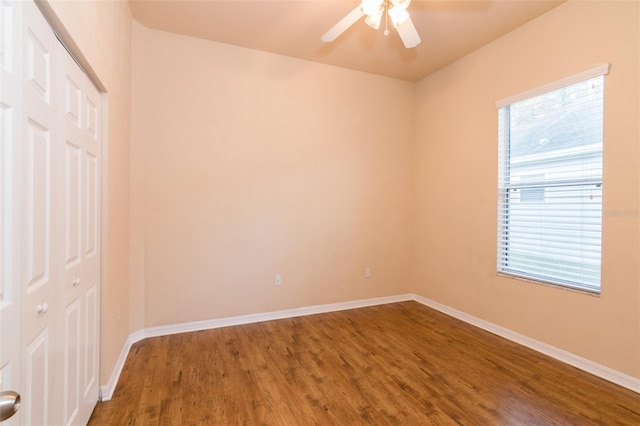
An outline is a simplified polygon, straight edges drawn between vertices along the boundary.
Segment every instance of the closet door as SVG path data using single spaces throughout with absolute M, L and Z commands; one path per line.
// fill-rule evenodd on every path
M 99 241 L 100 146 L 98 129 L 99 115 L 99 95 L 86 76 L 62 47 L 59 55 L 60 119 L 60 147 L 62 154 L 62 172 L 59 183 L 61 221 L 58 225 L 62 231 L 57 251 L 63 255 L 58 266 L 61 272 L 62 318 L 62 364 L 63 404 L 62 423 L 66 425 L 73 424 L 86 424 L 95 405 L 98 393 L 97 361 L 98 337 L 98 284 L 100 276 Z
M 20 381 L 21 354 L 20 335 L 20 300 L 21 284 L 19 280 L 20 268 L 19 257 L 14 254 L 19 251 L 20 231 L 14 222 L 14 218 L 19 217 L 20 212 L 17 205 L 13 202 L 17 189 L 15 184 L 18 180 L 16 164 L 18 160 L 15 154 L 15 149 L 20 142 L 21 121 L 19 115 L 21 108 L 21 78 L 22 70 L 20 60 L 20 6 L 16 1 L 0 0 L 0 159 L 0 392 L 14 392 L 22 389 Z M 2 425 L 17 425 L 22 423 L 19 412 L 6 422 Z
M 0 97 L 0 300 L 0 391 L 17 391 L 21 396 L 20 411 L 6 424 L 45 425 L 86 425 L 98 398 L 100 239 L 100 95 L 58 40 L 35 4 L 29 1 L 0 0 L 0 67 L 2 75 Z
M 68 425 L 77 417 L 80 408 L 81 378 L 82 314 L 80 287 L 82 280 L 82 270 L 83 254 L 82 243 L 83 183 L 82 178 L 84 153 L 83 145 L 82 124 L 83 120 L 82 105 L 83 92 L 81 74 L 68 64 L 67 55 L 60 55 L 58 63 L 62 71 L 59 83 L 62 90 L 60 114 L 61 118 L 60 147 L 62 151 L 62 174 L 59 180 L 62 220 L 59 225 L 62 232 L 57 251 L 62 255 L 59 266 L 62 270 L 60 283 L 62 298 L 62 338 L 61 352 L 63 360 L 61 381 L 63 385 L 62 423 Z
M 22 264 L 21 291 L 22 389 L 21 419 L 24 424 L 42 425 L 59 423 L 57 410 L 60 393 L 54 390 L 53 375 L 55 365 L 56 315 L 59 310 L 56 293 L 57 280 L 55 243 L 57 236 L 53 225 L 57 223 L 55 201 L 59 195 L 55 184 L 58 162 L 56 146 L 55 120 L 56 116 L 55 105 L 56 99 L 54 70 L 55 54 L 58 43 L 48 24 L 32 2 L 23 2 L 22 7 L 22 97 L 23 101 L 21 119 L 22 134 L 21 143 L 17 148 L 21 155 L 21 192 L 14 200 L 22 205 L 22 213 L 19 219 L 23 246 L 20 260 Z
M 99 393 L 99 342 L 100 318 L 101 238 L 101 156 L 100 119 L 101 115 L 100 104 L 101 99 L 98 91 L 89 80 L 87 76 L 83 74 L 85 86 L 85 94 L 83 106 L 84 116 L 85 154 L 84 161 L 85 167 L 83 175 L 84 182 L 83 191 L 85 195 L 85 202 L 83 206 L 84 252 L 85 257 L 83 266 L 85 279 L 79 283 L 85 309 L 83 320 L 84 328 L 81 357 L 83 370 L 82 375 L 81 424 L 86 424 L 97 402 Z

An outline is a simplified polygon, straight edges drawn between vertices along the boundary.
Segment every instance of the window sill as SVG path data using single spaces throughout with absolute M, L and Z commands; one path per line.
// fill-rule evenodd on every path
M 547 287 L 574 292 L 595 297 L 601 297 L 601 291 L 589 290 L 577 287 L 570 286 L 536 279 L 502 272 L 497 272 L 496 275 L 500 277 L 508 278 L 526 282 Z

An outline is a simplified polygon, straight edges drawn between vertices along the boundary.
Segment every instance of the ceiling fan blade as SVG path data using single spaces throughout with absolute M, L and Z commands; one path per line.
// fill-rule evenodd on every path
M 410 17 L 408 19 L 398 26 L 397 29 L 399 35 L 402 41 L 406 48 L 411 48 L 417 46 L 421 41 L 420 37 Z
M 321 39 L 324 42 L 330 42 L 334 40 L 339 36 L 362 17 L 365 15 L 360 5 L 359 5 L 349 13 L 337 23 L 322 36 Z

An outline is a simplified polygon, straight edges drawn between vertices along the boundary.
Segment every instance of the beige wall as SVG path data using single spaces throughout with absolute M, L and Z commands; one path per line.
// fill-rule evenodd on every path
M 122 348 L 132 330 L 129 323 L 129 293 L 131 289 L 129 278 L 129 177 L 131 70 L 131 16 L 128 3 L 124 1 L 84 1 L 78 2 L 50 0 L 40 4 L 58 32 L 62 32 L 74 55 L 79 58 L 100 89 L 107 93 L 107 119 L 103 142 L 107 144 L 103 185 L 103 261 L 101 303 L 101 325 L 100 384 L 107 383 Z M 118 308 L 122 316 L 117 320 Z
M 639 127 L 640 65 L 639 2 L 568 2 L 567 3 L 421 81 L 417 87 L 415 167 L 413 284 L 415 293 L 636 377 L 640 377 L 640 332 L 639 217 L 607 217 L 606 211 L 621 210 L 639 211 Z M 604 169 L 604 205 L 602 271 L 602 294 L 598 297 L 496 276 L 497 142 L 497 113 L 494 101 L 584 70 L 597 63 L 611 63 L 610 74 L 605 78 Z
M 401 81 L 154 30 L 135 24 L 133 34 L 133 143 L 139 147 L 133 161 L 134 178 L 145 181 L 133 183 L 145 200 L 134 215 L 144 217 L 144 242 L 136 245 L 143 247 L 145 290 L 145 326 L 150 326 L 216 318 L 403 293 L 408 287 L 410 256 L 410 218 L 413 85 Z M 274 287 L 274 274 L 282 274 L 282 286 Z M 372 278 L 364 279 L 365 266 L 372 267 Z

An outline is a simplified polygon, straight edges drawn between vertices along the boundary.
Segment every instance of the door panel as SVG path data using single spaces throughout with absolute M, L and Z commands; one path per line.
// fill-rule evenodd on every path
M 85 329 L 83 358 L 82 363 L 84 367 L 84 399 L 90 401 L 95 397 L 98 385 L 98 341 L 99 321 L 98 298 L 98 286 L 95 282 L 85 293 Z
M 98 207 L 98 175 L 97 177 L 98 169 L 97 159 L 95 155 L 91 153 L 87 153 L 86 158 L 86 195 L 87 199 L 86 210 L 86 253 L 87 257 L 91 257 L 97 255 L 97 239 L 98 229 L 97 225 Z
M 77 66 L 64 50 L 61 50 L 57 65 L 59 76 L 58 81 L 63 94 L 58 113 L 60 128 L 60 137 L 64 142 L 65 160 L 62 164 L 62 178 L 59 182 L 60 199 L 65 201 L 61 211 L 64 223 L 58 224 L 64 233 L 59 241 L 59 249 L 61 253 L 65 253 L 65 258 L 59 266 L 64 271 L 61 284 L 63 291 L 63 307 L 79 299 L 81 292 L 80 285 L 84 279 L 82 271 L 85 254 L 84 245 L 85 234 L 84 225 L 84 206 L 86 198 L 84 193 L 83 176 L 85 172 L 84 158 L 86 154 L 84 136 L 82 130 L 82 104 L 84 96 L 83 81 L 84 76 Z
M 87 236 L 85 250 L 86 255 L 83 261 L 84 280 L 80 287 L 84 297 L 85 329 L 85 337 L 83 342 L 85 350 L 82 362 L 85 368 L 84 381 L 84 399 L 80 418 L 88 419 L 95 405 L 98 392 L 98 367 L 100 299 L 99 295 L 100 271 L 100 199 L 101 175 L 100 114 L 100 94 L 85 76 L 84 83 L 84 105 L 85 117 L 83 131 L 83 137 L 85 142 L 86 168 L 85 179 L 83 183 L 86 195 L 86 207 L 85 226 Z
M 24 58 L 26 63 L 26 83 L 45 103 L 50 104 L 51 100 L 51 66 L 52 46 L 47 36 L 46 31 L 42 31 L 41 25 L 28 28 L 26 34 L 26 49 Z
M 82 199 L 81 195 L 82 189 L 81 181 L 82 169 L 82 153 L 80 147 L 67 140 L 65 144 L 64 179 L 64 205 L 64 236 L 63 240 L 65 257 L 64 262 L 67 270 L 76 266 L 81 262 L 81 250 L 82 224 L 81 220 L 82 210 Z
M 49 403 L 51 396 L 50 387 L 51 381 L 49 368 L 51 356 L 49 330 L 45 329 L 34 339 L 27 345 L 25 358 L 26 370 L 26 388 L 25 399 L 21 406 L 26 425 L 47 425 L 53 423 L 50 418 L 49 411 Z
M 99 96 L 96 90 L 92 88 L 88 88 L 88 91 L 86 101 L 86 130 L 91 139 L 98 142 L 99 136 L 98 130 L 99 116 Z
M 0 0 L 0 81 L 1 86 L 0 95 L 0 391 L 21 390 L 20 381 L 21 362 L 19 325 L 20 321 L 20 264 L 15 253 L 20 251 L 20 229 L 13 220 L 21 215 L 17 203 L 13 202 L 16 192 L 21 189 L 17 184 L 18 178 L 15 166 L 20 160 L 16 153 L 16 147 L 20 142 L 20 130 L 19 113 L 21 109 L 21 67 L 19 51 L 20 29 L 20 8 L 18 3 L 14 1 Z M 23 424 L 20 411 L 2 425 L 14 425 Z
M 50 283 L 51 234 L 51 133 L 49 129 L 30 119 L 27 123 L 26 133 L 27 155 L 26 182 L 27 186 L 26 203 L 26 230 L 27 234 L 26 243 L 27 248 L 26 257 L 27 264 L 26 289 L 27 295 Z
M 64 364 L 63 368 L 64 374 L 63 405 L 64 410 L 63 415 L 63 425 L 72 424 L 78 413 L 80 406 L 80 372 L 81 368 L 80 363 L 80 346 L 82 345 L 81 328 L 80 300 L 76 300 L 66 307 L 64 313 L 64 346 L 63 344 Z
M 98 285 L 100 277 L 99 236 L 99 210 L 100 180 L 98 132 L 99 94 L 70 56 L 65 54 L 59 56 L 60 83 L 65 94 L 64 105 L 60 112 L 61 136 L 65 142 L 67 160 L 64 164 L 64 184 L 60 182 L 60 191 L 64 196 L 64 237 L 60 243 L 65 246 L 60 249 L 67 255 L 63 267 L 63 303 L 66 312 L 74 312 L 74 328 L 77 332 L 77 343 L 70 342 L 61 349 L 69 363 L 65 364 L 63 381 L 75 387 L 64 390 L 66 411 L 63 416 L 63 424 L 86 424 L 97 400 L 98 392 L 97 368 L 98 328 Z
M 22 2 L 23 75 L 21 120 L 23 132 L 22 144 L 18 148 L 22 154 L 22 175 L 19 179 L 25 184 L 21 195 L 15 199 L 22 204 L 21 225 L 21 236 L 24 243 L 21 256 L 23 267 L 21 302 L 21 333 L 24 367 L 22 387 L 27 390 L 21 409 L 25 424 L 60 424 L 60 403 L 59 392 L 53 392 L 53 367 L 56 363 L 55 343 L 57 334 L 55 317 L 60 313 L 55 287 L 59 278 L 55 268 L 56 263 L 54 243 L 57 236 L 54 232 L 57 217 L 54 205 L 58 164 L 60 157 L 56 148 L 55 111 L 52 101 L 54 97 L 53 88 L 52 62 L 57 48 L 57 41 L 47 23 L 32 2 Z
M 64 91 L 65 95 L 64 102 L 64 111 L 70 123 L 71 123 L 76 127 L 80 129 L 82 126 L 81 119 L 82 115 L 81 106 L 82 94 L 81 83 L 76 81 L 73 77 L 67 75 L 64 83 Z

